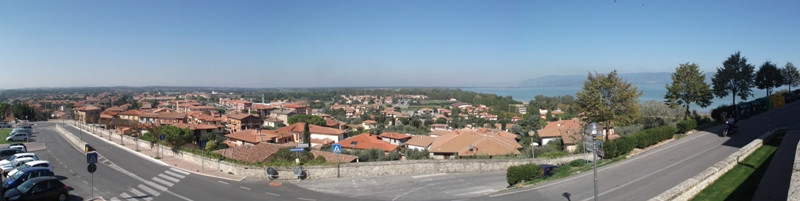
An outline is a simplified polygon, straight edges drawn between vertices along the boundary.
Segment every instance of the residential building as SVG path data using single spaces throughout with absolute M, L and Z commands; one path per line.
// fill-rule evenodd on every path
M 79 121 L 86 124 L 94 123 L 98 123 L 100 118 L 101 108 L 97 107 L 93 105 L 87 105 L 85 106 L 79 107 L 74 109 L 75 113 L 75 115 L 74 115 L 77 119 Z
M 581 122 L 576 118 L 568 120 L 561 120 L 548 123 L 544 128 L 537 130 L 543 146 L 546 145 L 555 140 L 560 140 L 564 145 L 568 142 L 573 145 L 580 140 L 583 129 L 582 130 Z M 573 147 L 568 149 L 574 149 Z
M 362 126 L 364 129 L 365 130 L 369 130 L 377 128 L 378 122 L 377 122 L 373 120 L 367 120 L 362 122 Z
M 309 124 L 310 139 L 320 139 L 318 140 L 330 139 L 333 143 L 337 143 L 344 139 L 345 131 L 342 130 Z M 287 131 L 293 134 L 295 142 L 303 142 L 304 123 L 299 122 L 294 124 L 293 124 L 277 129 L 279 131 Z M 312 141 L 312 146 L 319 145 Z
M 385 132 L 379 135 L 379 136 L 382 140 L 390 143 L 396 145 L 401 145 L 411 139 L 411 135 L 403 134 L 395 132 Z
M 261 143 L 271 143 L 280 144 L 289 143 L 294 141 L 294 137 L 291 133 L 286 131 L 252 129 L 248 129 L 225 135 L 227 138 L 228 144 L 237 146 L 254 145 Z
M 483 132 L 471 129 L 456 130 L 454 134 L 441 136 L 434 140 L 429 150 L 432 159 L 448 159 L 468 157 L 485 156 L 491 157 L 503 155 L 517 155 L 522 153 L 518 150 L 523 147 L 513 138 L 493 132 Z
M 375 148 L 381 150 L 385 152 L 391 152 L 396 150 L 398 146 L 394 144 L 381 140 L 376 136 L 368 133 L 364 133 L 359 135 L 348 138 L 344 140 L 340 143 L 342 148 L 346 149 L 367 150 Z
M 409 149 L 411 149 L 419 151 L 424 150 L 428 150 L 433 142 L 436 138 L 428 136 L 420 135 L 415 135 L 411 137 L 411 139 L 406 142 L 405 141 L 405 146 Z
M 230 132 L 236 132 L 241 130 L 250 129 L 255 129 L 260 128 L 262 122 L 260 118 L 256 115 L 245 113 L 238 113 L 236 114 L 227 115 L 227 126 Z
M 288 120 L 290 117 L 295 115 L 297 113 L 293 110 L 288 110 L 280 109 L 278 110 L 274 110 L 270 113 L 270 117 L 276 118 L 281 121 L 282 121 L 284 125 L 288 125 Z

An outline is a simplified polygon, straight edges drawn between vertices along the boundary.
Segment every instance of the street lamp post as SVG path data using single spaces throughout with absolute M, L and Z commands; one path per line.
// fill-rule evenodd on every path
M 594 176 L 594 200 L 597 201 L 598 197 L 598 188 L 597 167 L 597 148 L 596 137 L 602 135 L 602 133 L 598 124 L 593 122 L 586 126 L 584 133 L 591 136 L 592 138 L 593 150 Z

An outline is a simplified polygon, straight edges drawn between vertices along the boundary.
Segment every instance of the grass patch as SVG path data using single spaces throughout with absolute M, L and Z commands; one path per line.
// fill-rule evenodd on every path
M 696 201 L 711 200 L 751 200 L 760 183 L 760 181 L 767 169 L 774 154 L 777 149 L 777 145 L 765 144 L 722 176 L 716 181 L 698 194 L 690 200 Z
M 687 135 L 681 134 L 675 134 L 674 136 L 674 140 L 678 140 L 686 136 Z
M 4 129 L 0 129 L 0 144 L 7 144 L 12 143 L 4 140 L 9 136 L 10 132 L 11 134 L 12 129 L 8 128 L 2 128 Z

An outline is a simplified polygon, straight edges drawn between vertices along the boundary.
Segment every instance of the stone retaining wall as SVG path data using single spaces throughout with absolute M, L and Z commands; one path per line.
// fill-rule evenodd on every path
M 551 159 L 540 158 L 534 159 L 471 159 L 449 160 L 420 160 L 398 161 L 351 163 L 336 165 L 308 166 L 303 169 L 308 171 L 308 179 L 337 178 L 337 174 L 343 178 L 352 178 L 395 175 L 415 175 L 441 173 L 476 172 L 504 171 L 510 166 L 530 163 L 559 165 L 567 163 L 573 160 L 588 158 L 590 154 L 579 154 L 566 157 Z M 170 156 L 208 168 L 214 169 L 227 173 L 254 178 L 267 179 L 266 167 L 262 167 L 241 165 L 215 159 L 206 158 L 191 153 L 180 151 L 173 151 L 168 147 L 164 147 L 163 156 Z M 284 167 L 276 167 L 280 175 L 279 179 L 295 179 L 292 169 Z M 138 144 L 139 149 L 160 149 L 159 145 L 152 146 L 148 141 L 140 140 Z M 101 137 L 111 134 L 113 139 L 119 139 L 119 134 L 103 130 L 99 131 Z M 122 135 L 126 144 L 134 144 L 134 138 Z M 69 135 L 74 140 L 78 140 L 73 135 Z M 80 147 L 84 146 L 80 142 L 76 142 Z
M 790 186 L 788 194 L 788 199 L 786 200 L 795 201 L 800 201 L 800 142 L 798 142 L 797 148 L 795 153 L 796 153 L 794 160 L 792 171 Z
M 754 151 L 762 146 L 764 141 L 768 141 L 777 130 L 784 130 L 787 128 L 778 128 L 767 132 L 730 155 L 724 159 L 716 163 L 702 172 L 693 177 L 688 179 L 674 187 L 666 191 L 655 197 L 650 199 L 652 201 L 685 201 L 692 198 L 735 166 L 739 160 L 742 160 L 754 152 Z

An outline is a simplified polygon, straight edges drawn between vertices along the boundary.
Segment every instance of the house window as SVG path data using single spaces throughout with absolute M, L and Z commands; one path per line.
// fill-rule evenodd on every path
M 352 146 L 356 146 L 357 142 L 355 141 L 354 141 L 349 144 Z

